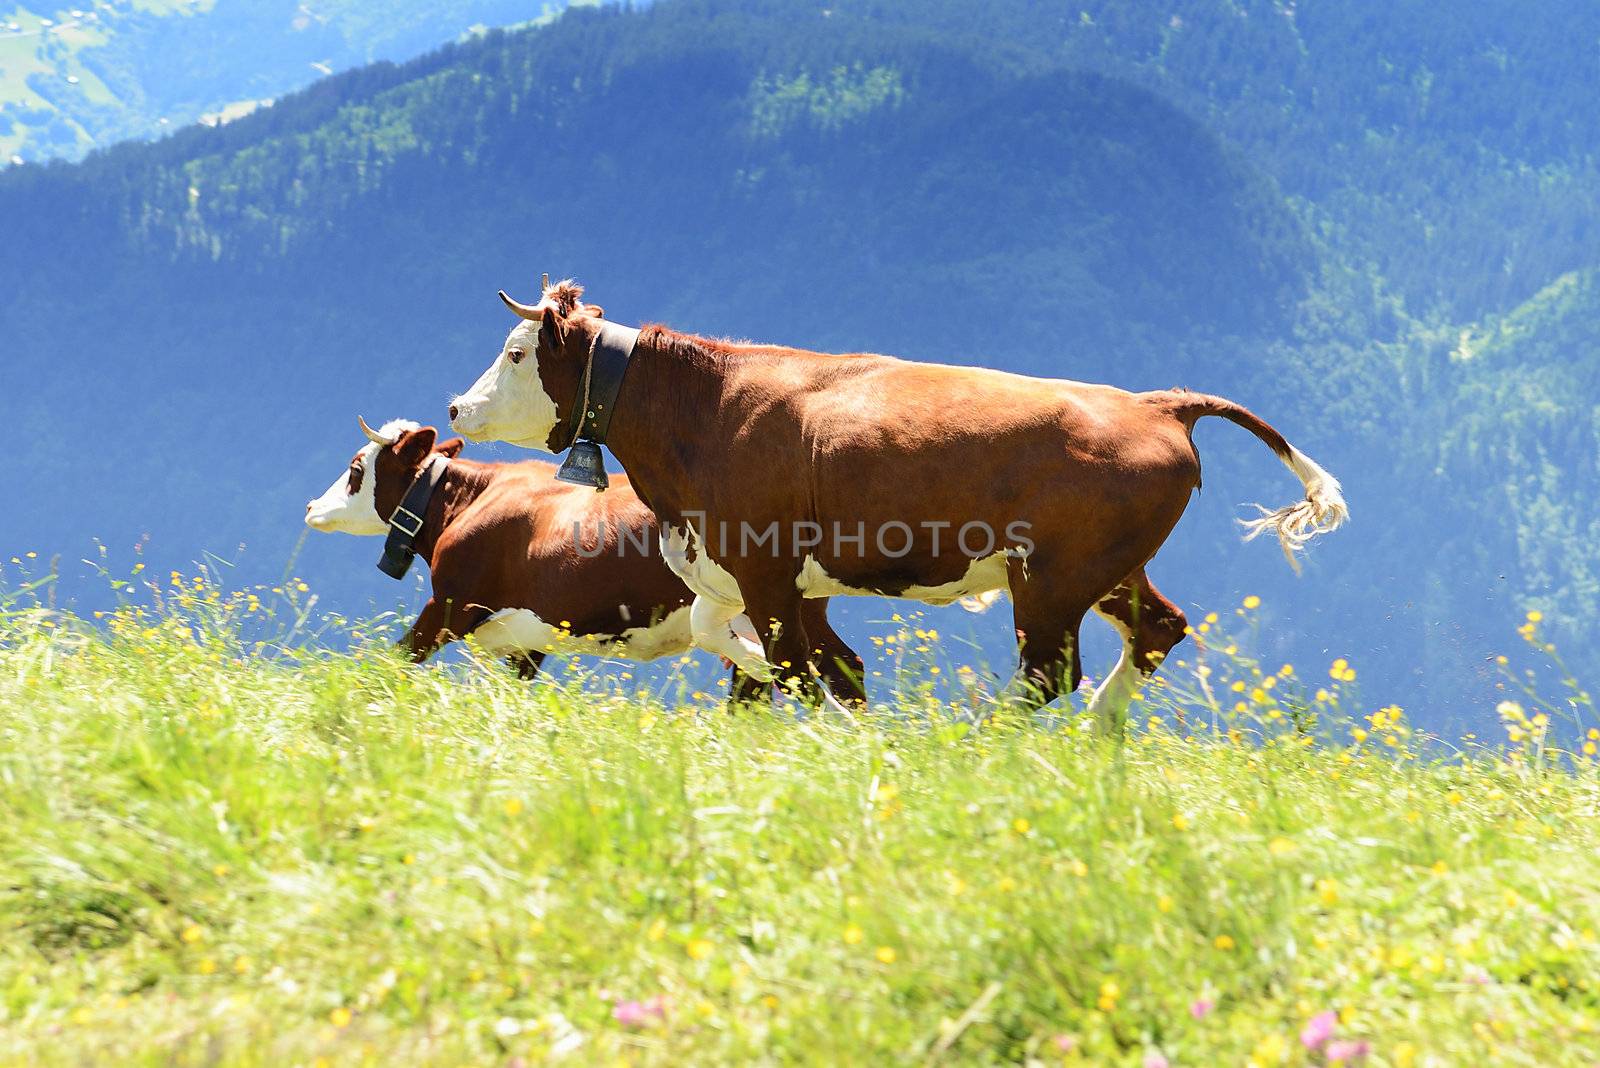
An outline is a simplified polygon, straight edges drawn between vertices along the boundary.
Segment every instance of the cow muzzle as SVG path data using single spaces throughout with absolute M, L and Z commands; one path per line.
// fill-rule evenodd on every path
M 473 441 L 482 441 L 488 437 L 482 402 L 471 398 L 462 397 L 451 403 L 448 410 L 449 422 L 453 431 Z

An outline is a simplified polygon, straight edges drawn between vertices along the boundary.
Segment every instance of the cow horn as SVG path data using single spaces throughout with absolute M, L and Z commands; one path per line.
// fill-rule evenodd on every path
M 550 281 L 548 273 L 543 273 L 541 277 L 541 293 L 545 293 L 549 291 L 550 287 Z
M 501 290 L 499 295 L 503 302 L 517 315 L 523 319 L 537 321 L 543 319 L 543 305 L 527 305 L 519 303 L 509 296 L 505 291 Z
M 386 447 L 393 444 L 394 439 L 389 439 L 385 438 L 378 432 L 374 430 L 365 422 L 364 417 L 358 415 L 358 423 L 365 436 L 372 442 Z

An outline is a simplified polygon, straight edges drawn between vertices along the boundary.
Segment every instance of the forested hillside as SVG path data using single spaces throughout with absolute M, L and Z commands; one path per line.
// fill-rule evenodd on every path
M 1557 618 L 1571 622 L 1580 640 L 1600 611 L 1600 513 L 1595 494 L 1600 484 L 1600 274 L 1593 269 L 1563 275 L 1507 315 L 1490 317 L 1458 337 L 1449 357 L 1462 383 L 1447 406 L 1436 406 L 1430 425 L 1439 426 L 1439 477 L 1471 499 L 1475 508 L 1503 522 L 1482 524 L 1500 536 L 1469 547 L 1458 533 L 1452 537 L 1462 558 L 1475 554 L 1480 568 L 1493 569 L 1497 560 L 1518 560 L 1524 585 L 1541 592 L 1540 603 Z
M 1594 482 L 1596 196 L 1596 13 L 1586 5 L 1473 2 L 1438 20 L 1426 4 L 1181 2 L 1163 11 L 1101 1 L 1062 12 L 1019 0 L 990 4 L 980 25 L 964 3 L 670 2 L 637 11 L 573 11 L 543 29 L 485 35 L 402 66 L 379 65 L 329 79 L 238 122 L 98 154 L 79 165 L 16 168 L 0 176 L 0 345 L 5 345 L 13 461 L 0 480 L 8 498 L 45 502 L 6 522 L 7 545 L 80 556 L 98 535 L 124 555 L 146 533 L 152 558 L 187 559 L 248 544 L 243 573 L 275 575 L 300 535 L 298 513 L 354 449 L 354 414 L 441 420 L 445 394 L 472 381 L 508 328 L 494 289 L 528 290 L 540 271 L 579 277 L 613 317 L 837 349 L 871 349 L 1147 388 L 1184 384 L 1248 403 L 1344 479 L 1355 517 L 1296 581 L 1269 546 L 1240 546 L 1231 520 L 1242 501 L 1286 502 L 1297 487 L 1252 438 L 1208 423 L 1197 433 L 1208 487 L 1153 571 L 1180 604 L 1223 608 L 1247 592 L 1268 598 L 1264 641 L 1303 660 L 1350 654 L 1368 665 L 1375 698 L 1428 696 L 1433 722 L 1474 715 L 1488 694 L 1483 658 L 1506 645 L 1530 604 L 1562 615 L 1582 661 L 1600 667 L 1600 650 L 1584 624 L 1600 593 L 1583 534 L 1595 523 Z M 379 593 L 370 543 L 318 538 L 299 563 L 342 605 Z
M 28 0 L 0 11 L 0 163 L 74 157 L 129 137 L 147 137 L 195 122 L 225 120 L 331 72 L 374 61 L 407 59 L 479 27 L 535 20 L 566 6 L 557 0 L 407 0 L 310 0 L 87 0 L 79 5 Z

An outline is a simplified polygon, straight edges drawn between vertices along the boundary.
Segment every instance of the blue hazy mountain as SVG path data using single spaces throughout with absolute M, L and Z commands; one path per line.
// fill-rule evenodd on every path
M 196 121 L 212 123 L 229 120 L 330 73 L 381 60 L 407 60 L 444 42 L 491 27 L 546 18 L 566 5 L 558 0 L 388 0 L 382 3 L 347 0 L 86 0 L 78 5 L 28 0 L 0 18 L 0 165 L 13 160 L 73 159 L 122 139 L 157 135 Z

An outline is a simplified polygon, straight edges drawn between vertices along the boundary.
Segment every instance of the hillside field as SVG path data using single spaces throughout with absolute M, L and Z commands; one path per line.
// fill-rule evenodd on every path
M 1077 723 L 982 719 L 936 695 L 919 657 L 942 640 L 911 618 L 877 639 L 907 650 L 894 700 L 857 719 L 722 710 L 713 696 L 670 681 L 645 688 L 623 667 L 528 686 L 494 664 L 411 668 L 363 626 L 339 622 L 351 651 L 329 652 L 301 585 L 229 594 L 178 575 L 93 625 L 10 593 L 0 607 L 0 1064 L 660 1064 L 753 1062 L 1191 1065 L 1593 1065 L 1598 1053 L 1600 787 L 1587 695 L 1558 681 L 1542 704 L 1508 671 L 1503 735 L 1451 744 L 1411 732 L 1405 712 L 1364 700 L 1352 665 L 1265 666 L 1250 660 L 1255 599 L 1224 623 L 1212 617 L 1143 703 L 1124 747 L 1094 741 Z M 1540 653 L 1539 619 L 1525 624 L 1526 656 Z

